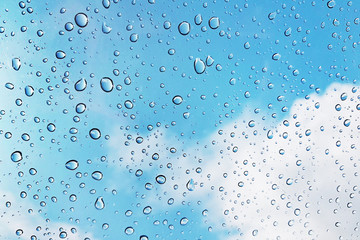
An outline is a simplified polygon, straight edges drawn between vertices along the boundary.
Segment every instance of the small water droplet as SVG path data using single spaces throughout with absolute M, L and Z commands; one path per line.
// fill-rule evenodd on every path
M 87 86 L 87 82 L 86 79 L 82 78 L 76 82 L 74 86 L 75 90 L 80 91 L 81 91 L 85 90 Z
M 100 181 L 103 177 L 103 176 L 102 172 L 98 171 L 94 171 L 92 174 L 92 178 L 95 180 Z
M 105 34 L 109 34 L 112 30 L 112 28 L 108 26 L 105 22 L 103 22 L 102 27 L 102 32 Z
M 191 179 L 187 182 L 186 187 L 189 191 L 194 191 L 195 189 L 195 184 L 193 179 Z
M 60 59 L 64 59 L 66 56 L 65 52 L 61 50 L 58 50 L 55 55 L 56 55 L 56 58 Z
M 34 92 L 34 90 L 32 86 L 28 85 L 25 87 L 25 95 L 29 97 L 33 96 Z
M 202 22 L 203 21 L 202 16 L 201 14 L 197 14 L 194 19 L 194 21 L 196 25 L 200 25 Z
M 182 103 L 183 99 L 180 95 L 177 95 L 173 97 L 172 102 L 177 105 L 180 105 Z
M 103 0 L 102 3 L 103 7 L 107 9 L 110 7 L 110 2 L 111 4 L 110 0 Z
M 101 133 L 99 129 L 95 128 L 92 128 L 89 132 L 90 137 L 95 140 L 99 139 L 101 137 Z
M 217 29 L 220 25 L 220 21 L 218 17 L 211 17 L 209 21 L 209 25 L 211 29 Z

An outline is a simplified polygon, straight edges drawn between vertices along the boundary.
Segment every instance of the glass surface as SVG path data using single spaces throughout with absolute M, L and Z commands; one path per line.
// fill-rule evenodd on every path
M 359 227 L 360 95 L 358 80 L 360 65 L 360 1 L 334 0 L 213 0 L 209 1 L 155 0 L 0 0 L 0 239 L 41 239 L 108 240 L 202 239 L 206 240 L 265 239 L 360 239 Z

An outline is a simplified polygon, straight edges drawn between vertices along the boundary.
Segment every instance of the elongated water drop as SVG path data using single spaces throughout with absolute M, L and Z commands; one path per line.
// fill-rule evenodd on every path
M 105 92 L 110 92 L 112 91 L 114 87 L 113 80 L 108 77 L 105 77 L 101 79 L 100 82 L 101 89 Z
M 180 33 L 180 34 L 185 35 L 189 34 L 191 27 L 190 29 L 190 24 L 188 22 L 184 21 L 180 23 L 178 27 L 178 29 Z
M 12 66 L 14 70 L 18 71 L 20 69 L 21 65 L 21 63 L 20 58 L 13 58 L 12 61 Z
M 204 61 L 199 58 L 196 58 L 194 62 L 194 68 L 197 74 L 201 74 L 205 72 L 206 66 L 204 62 Z
M 85 79 L 81 78 L 83 79 L 78 80 L 75 84 L 74 86 L 75 90 L 80 91 L 81 91 L 85 90 L 87 86 L 87 82 L 86 79 Z
M 105 204 L 103 199 L 104 198 L 100 196 L 100 197 L 97 198 L 94 205 L 97 210 L 101 210 L 105 208 Z
M 74 170 L 78 168 L 79 164 L 77 160 L 68 160 L 70 161 L 66 162 L 65 167 L 69 170 Z

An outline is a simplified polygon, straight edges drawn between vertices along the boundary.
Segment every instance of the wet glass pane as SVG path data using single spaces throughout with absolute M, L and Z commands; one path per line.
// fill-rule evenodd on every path
M 54 240 L 59 239 L 87 240 L 114 239 L 145 240 L 208 239 L 212 240 L 259 239 L 360 239 L 359 233 L 360 95 L 358 80 L 360 71 L 360 0 L 212 0 L 208 1 L 158 0 L 0 0 L 0 239 Z

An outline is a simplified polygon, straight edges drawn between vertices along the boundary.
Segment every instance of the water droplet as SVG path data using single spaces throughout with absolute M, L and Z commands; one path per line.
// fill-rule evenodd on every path
M 74 86 L 75 90 L 80 91 L 81 91 L 85 90 L 87 86 L 87 82 L 86 79 L 82 78 L 76 82 Z
M 276 17 L 276 12 L 272 12 L 271 14 L 270 12 L 268 16 L 269 20 L 274 20 Z
M 97 210 L 101 210 L 105 208 L 105 204 L 103 199 L 104 198 L 100 196 L 100 197 L 97 198 L 94 205 Z
M 156 182 L 160 184 L 164 184 L 166 181 L 166 177 L 163 175 L 158 175 L 156 178 Z
M 278 61 L 281 57 L 282 56 L 278 53 L 276 53 L 272 55 L 272 59 L 276 61 Z
M 86 105 L 84 103 L 80 103 L 76 105 L 76 111 L 78 114 L 82 114 L 86 109 Z
M 185 225 L 188 223 L 188 219 L 185 217 L 184 217 L 180 220 L 180 224 L 184 226 Z
M 195 184 L 193 179 L 191 179 L 187 182 L 186 187 L 189 191 L 194 191 L 195 189 Z
M 272 130 L 269 130 L 267 133 L 267 135 L 268 139 L 272 139 L 273 138 L 273 134 Z
M 205 72 L 206 67 L 204 61 L 203 62 L 200 58 L 196 58 L 194 62 L 194 68 L 197 74 L 201 74 Z
M 101 137 L 101 133 L 99 129 L 95 128 L 92 128 L 89 132 L 90 137 L 95 140 L 97 140 Z
M 209 21 L 209 25 L 211 29 L 217 29 L 220 25 L 220 21 L 218 17 L 211 17 Z
M 250 47 L 251 47 L 249 42 L 245 42 L 244 45 L 245 50 L 246 49 L 250 49 Z
M 152 210 L 151 206 L 147 206 L 143 209 L 143 213 L 146 215 L 150 214 L 152 211 Z
M 74 18 L 75 22 L 79 27 L 83 28 L 87 26 L 88 22 L 88 18 L 86 14 L 84 13 L 79 13 L 77 14 L 76 14 Z
M 134 229 L 132 227 L 128 227 L 125 229 L 125 233 L 128 235 L 132 235 L 134 233 Z
M 69 22 L 67 22 L 64 27 L 65 27 L 65 30 L 70 31 L 72 31 L 74 27 L 73 23 Z
M 180 95 L 177 95 L 173 97 L 172 102 L 177 105 L 180 105 L 182 103 L 183 99 Z
M 284 31 L 284 35 L 288 37 L 289 36 L 291 35 L 292 31 L 292 30 L 290 27 L 288 28 Z
M 22 160 L 23 159 L 22 154 L 22 152 L 18 151 L 16 151 L 12 153 L 11 156 L 11 160 L 14 162 L 18 162 Z
M 101 79 L 100 82 L 101 89 L 105 92 L 111 92 L 113 90 L 114 86 L 112 79 L 108 78 L 109 77 L 105 77 Z
M 9 82 L 5 84 L 5 87 L 8 89 L 13 90 L 14 89 L 14 85 L 11 83 Z
M 214 60 L 211 56 L 207 56 L 206 61 L 206 65 L 209 67 L 213 65 L 214 61 Z
M 138 34 L 134 33 L 130 35 L 130 41 L 133 42 L 137 42 L 138 40 Z
M 190 25 L 188 22 L 185 21 L 181 22 L 178 26 L 178 30 L 180 34 L 185 35 L 189 34 L 190 30 L 191 30 Z
M 66 162 L 65 167 L 69 170 L 74 170 L 78 168 L 79 164 L 77 160 L 70 160 Z
M 200 25 L 202 22 L 203 21 L 202 16 L 201 14 L 197 14 L 194 19 L 194 21 L 196 25 Z
M 335 0 L 331 0 L 327 2 L 328 9 L 329 7 L 330 9 L 334 7 L 335 7 L 336 3 Z
M 105 22 L 103 22 L 102 27 L 102 32 L 105 34 L 109 34 L 111 32 L 112 28 L 108 26 Z
M 346 119 L 344 122 L 344 126 L 349 127 L 351 122 L 350 119 Z
M 33 96 L 34 92 L 34 90 L 32 86 L 28 85 L 25 87 L 25 95 L 29 97 Z
M 20 58 L 13 58 L 12 61 L 12 66 L 14 70 L 18 71 L 20 69 L 21 65 L 21 63 Z
M 125 107 L 128 109 L 132 109 L 133 108 L 133 104 L 130 100 L 126 100 L 124 103 Z
M 98 171 L 94 171 L 92 174 L 92 178 L 95 180 L 100 181 L 103 177 L 103 176 L 102 172 Z
M 110 6 L 110 2 L 111 4 L 110 0 L 103 0 L 102 3 L 102 4 L 104 7 L 104 8 L 108 9 Z
M 66 56 L 65 52 L 61 50 L 58 50 L 55 55 L 56 55 L 56 58 L 60 59 L 64 59 Z
M 50 132 L 54 132 L 56 130 L 56 126 L 52 123 L 49 123 L 47 126 L 47 130 Z

